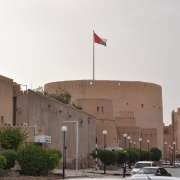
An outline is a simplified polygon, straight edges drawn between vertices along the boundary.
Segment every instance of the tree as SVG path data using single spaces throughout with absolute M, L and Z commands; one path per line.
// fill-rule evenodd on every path
M 118 150 L 119 157 L 117 161 L 118 164 L 122 164 L 126 162 L 127 161 L 129 157 L 128 153 L 124 152 L 124 150 L 120 150 L 119 152 Z
M 49 93 L 45 91 L 44 90 L 42 86 L 40 86 L 37 88 L 33 90 L 38 93 L 47 97 L 56 99 L 58 101 L 66 104 L 70 104 L 71 100 L 71 92 L 70 94 L 67 90 L 63 89 L 60 89 L 59 87 L 58 91 L 57 89 L 55 93 Z
M 66 104 L 70 104 L 71 100 L 71 94 L 67 91 L 64 89 L 60 89 L 56 90 L 56 92 L 48 95 L 50 96 L 48 97 L 53 98 L 61 102 Z
M 151 148 L 150 151 L 152 154 L 151 160 L 155 161 L 159 161 L 162 156 L 162 153 L 160 149 L 155 147 L 153 148 Z
M 23 144 L 27 138 L 28 132 L 27 134 L 26 130 L 23 130 L 22 127 L 16 127 L 9 126 L 1 128 L 0 129 L 0 146 L 4 148 L 5 149 L 10 149 L 17 150 L 19 146 Z
M 103 151 L 99 151 L 98 155 L 102 163 L 107 165 L 114 164 L 116 161 L 117 163 L 118 157 L 119 159 L 119 154 L 115 151 L 105 150 L 101 150 Z

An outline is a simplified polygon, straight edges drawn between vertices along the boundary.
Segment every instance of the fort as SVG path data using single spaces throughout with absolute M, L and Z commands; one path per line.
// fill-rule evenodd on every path
M 103 147 L 104 141 L 103 130 L 107 130 L 106 141 L 106 146 L 113 147 L 118 147 L 125 148 L 125 139 L 127 146 L 140 148 L 139 138 L 142 138 L 141 147 L 145 149 L 156 147 L 160 148 L 164 152 L 163 157 L 167 156 L 168 145 L 173 146 L 173 142 L 176 142 L 176 149 L 178 152 L 178 144 L 180 140 L 180 135 L 178 129 L 180 121 L 180 108 L 172 112 L 172 125 L 164 126 L 163 119 L 162 88 L 156 84 L 144 82 L 97 80 L 84 80 L 66 81 L 52 82 L 44 85 L 44 90 L 50 93 L 54 93 L 59 89 L 65 89 L 72 94 L 72 102 L 81 107 L 82 111 L 70 105 L 64 104 L 54 99 L 46 97 L 34 91 L 29 89 L 25 91 L 21 91 L 21 85 L 8 78 L 1 75 L 0 78 L 0 127 L 9 125 L 16 126 L 26 126 L 30 134 L 27 141 L 35 141 L 35 137 L 42 135 L 51 137 L 51 143 L 44 142 L 43 145 L 62 150 L 62 134 L 61 127 L 65 125 L 67 126 L 66 138 L 67 168 L 74 168 L 75 164 L 76 154 L 75 149 L 77 141 L 76 136 L 78 134 L 79 149 L 78 154 L 78 159 L 79 167 L 81 167 L 81 161 L 87 167 L 91 166 L 93 162 L 89 155 L 95 147 L 95 137 L 98 137 L 98 146 Z M 131 136 L 131 141 L 124 138 L 123 135 L 125 133 Z M 76 121 L 78 125 L 78 133 L 76 129 L 76 125 L 68 121 Z M 164 145 L 166 141 L 167 146 Z M 151 142 L 148 144 L 148 140 Z
M 62 81 L 49 83 L 44 85 L 44 89 L 50 93 L 54 92 L 60 88 L 65 89 L 71 93 L 74 101 L 83 108 L 84 111 L 94 115 L 97 119 L 97 131 L 102 131 L 102 127 L 105 129 L 109 129 L 110 127 L 114 127 L 113 130 L 117 134 L 115 126 L 121 126 L 125 127 L 128 126 L 132 126 L 141 128 L 145 128 L 156 129 L 158 126 L 158 131 L 156 130 L 157 135 L 150 139 L 152 144 L 157 146 L 163 150 L 163 116 L 162 109 L 163 111 L 162 98 L 162 90 L 161 86 L 152 83 L 142 82 L 123 81 L 89 80 L 78 80 L 74 81 Z M 118 141 L 117 137 L 113 134 L 109 133 L 107 137 L 110 146 L 114 146 L 114 140 Z M 112 120 L 111 125 L 104 120 L 104 124 L 99 124 L 99 119 L 105 119 L 104 115 L 110 119 Z M 141 134 L 135 139 L 138 146 L 138 138 L 142 136 L 145 137 Z M 142 143 L 142 145 L 145 149 L 147 146 L 147 142 Z M 107 100 L 112 100 L 111 103 L 107 103 Z M 123 137 L 118 137 L 120 141 Z M 102 143 L 102 134 L 100 140 Z M 111 115 L 107 116 L 110 111 Z M 88 101 L 89 98 L 92 101 Z M 84 103 L 81 102 L 84 101 Z

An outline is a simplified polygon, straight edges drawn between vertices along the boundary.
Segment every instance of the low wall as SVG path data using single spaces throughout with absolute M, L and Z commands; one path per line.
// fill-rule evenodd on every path
M 118 166 L 114 165 L 106 165 L 106 170 L 117 170 L 118 168 Z M 100 165 L 99 168 L 100 170 L 104 170 L 104 165 Z

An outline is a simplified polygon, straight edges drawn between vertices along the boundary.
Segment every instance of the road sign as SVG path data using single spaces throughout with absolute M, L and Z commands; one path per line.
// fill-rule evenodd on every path
M 118 144 L 122 144 L 122 140 L 118 140 Z

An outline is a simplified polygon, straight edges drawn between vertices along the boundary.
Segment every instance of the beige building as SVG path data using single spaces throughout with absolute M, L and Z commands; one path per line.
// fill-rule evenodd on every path
M 11 79 L 0 75 L 0 122 L 3 123 L 11 123 L 13 118 L 13 80 Z
M 148 134 L 139 133 L 139 137 L 136 138 L 136 143 L 140 137 L 144 138 L 142 144 L 143 148 L 147 149 L 146 138 L 150 135 L 152 145 L 157 143 L 158 147 L 163 150 L 163 119 L 162 94 L 162 90 L 161 86 L 152 83 L 142 82 L 115 81 L 89 80 L 78 80 L 76 81 L 66 81 L 54 82 L 45 84 L 44 89 L 50 93 L 54 93 L 57 89 L 62 88 L 68 90 L 72 95 L 73 101 L 75 101 L 82 98 L 87 99 L 107 99 L 112 100 L 112 105 L 113 115 L 111 123 L 111 127 L 117 126 L 124 126 L 139 127 L 140 129 L 149 128 Z M 87 108 L 85 102 L 82 106 L 83 109 L 88 112 L 94 112 L 93 115 L 98 119 L 100 119 L 99 114 L 96 113 L 98 107 L 103 107 L 107 106 L 101 102 L 101 105 L 96 103 L 94 105 L 94 101 L 92 101 L 87 104 Z M 108 132 L 107 138 L 112 140 L 106 145 L 110 146 L 114 144 L 110 142 L 114 142 L 115 135 Z M 108 121 L 104 121 L 103 129 L 109 128 Z M 100 142 L 104 141 L 103 140 L 101 135 L 102 129 L 99 130 Z M 122 135 L 120 138 L 117 133 L 117 142 L 123 138 Z M 97 127 L 97 133 L 100 126 L 100 123 Z M 104 113 L 108 110 L 104 109 Z M 114 128 L 114 132 L 117 130 Z M 152 135 L 153 138 L 151 138 L 151 133 Z M 156 130 L 158 126 L 158 131 Z
M 96 118 L 90 114 L 83 111 L 77 109 L 71 105 L 67 105 L 53 99 L 48 98 L 33 91 L 29 90 L 22 92 L 19 84 L 16 83 L 11 79 L 1 76 L 0 81 L 0 107 L 1 127 L 6 126 L 23 126 L 23 128 L 27 129 L 28 135 L 27 142 L 33 142 L 37 139 L 45 138 L 49 138 L 48 141 L 44 141 L 43 145 L 53 148 L 63 150 L 63 133 L 61 129 L 63 125 L 67 126 L 66 139 L 66 161 L 67 167 L 71 168 L 75 168 L 76 150 L 76 146 L 78 141 L 78 160 L 80 167 L 84 163 L 86 167 L 90 164 L 89 159 L 89 155 L 95 147 L 96 127 Z M 68 121 L 76 121 L 74 122 L 70 122 Z

